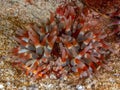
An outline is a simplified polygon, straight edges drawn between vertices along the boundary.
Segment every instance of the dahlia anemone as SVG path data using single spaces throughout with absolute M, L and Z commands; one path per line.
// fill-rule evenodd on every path
M 93 0 L 95 1 L 91 0 L 82 0 L 86 5 L 92 9 L 93 9 L 100 12 L 102 14 L 106 15 L 106 16 L 110 18 L 108 19 L 112 19 L 112 23 L 109 25 L 107 26 L 114 26 L 116 27 L 112 29 L 114 29 L 112 33 L 114 33 L 118 36 L 119 36 L 120 30 L 119 26 L 117 25 L 120 25 L 120 0 Z
M 13 53 L 16 58 L 17 56 L 17 58 L 14 62 L 14 64 L 26 71 L 26 74 L 32 76 L 36 79 L 38 78 L 49 77 L 52 75 L 56 76 L 57 78 L 61 78 L 68 75 L 68 74 L 73 73 L 79 75 L 82 77 L 91 75 L 96 69 L 99 66 L 104 62 L 105 55 L 107 54 L 107 51 L 111 51 L 111 49 L 108 43 L 106 43 L 104 39 L 108 36 L 107 35 L 104 29 L 99 26 L 100 17 L 96 12 L 89 10 L 85 7 L 79 7 L 75 4 L 68 4 L 64 7 L 60 6 L 61 7 L 58 7 L 55 13 L 50 12 L 52 13 L 51 14 L 50 18 L 47 23 L 45 23 L 39 27 L 35 24 L 32 24 L 26 25 L 26 30 L 19 29 L 16 33 L 15 40 L 20 44 L 15 48 L 13 49 Z M 76 11 L 77 8 L 77 13 Z

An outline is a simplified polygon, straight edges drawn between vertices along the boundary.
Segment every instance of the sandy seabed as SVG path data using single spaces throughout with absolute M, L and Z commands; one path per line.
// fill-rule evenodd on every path
M 41 21 L 45 21 L 49 16 L 49 10 L 54 11 L 56 6 L 60 3 L 55 2 L 55 0 L 35 0 L 35 5 L 31 5 L 25 2 L 25 0 L 0 0 L 0 90 L 120 90 L 120 79 L 119 81 L 120 75 L 120 45 L 117 43 L 113 41 L 111 41 L 111 44 L 116 52 L 117 52 L 117 55 L 113 54 L 112 54 L 108 57 L 106 66 L 109 67 L 109 70 L 102 68 L 100 68 L 96 74 L 92 77 L 91 78 L 79 79 L 73 75 L 71 75 L 71 77 L 61 80 L 57 79 L 58 80 L 45 79 L 33 81 L 30 77 L 25 75 L 23 72 L 18 70 L 19 69 L 14 68 L 10 62 L 11 60 L 9 51 L 16 45 L 16 43 L 12 38 L 15 33 L 15 29 L 16 31 L 18 27 L 25 27 L 23 26 L 27 23 L 34 22 L 38 24 L 40 24 Z

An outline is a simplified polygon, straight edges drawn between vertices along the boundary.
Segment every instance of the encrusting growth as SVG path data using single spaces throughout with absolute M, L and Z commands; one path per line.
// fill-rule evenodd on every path
M 68 75 L 70 73 L 74 73 L 78 75 L 80 75 L 80 77 L 85 77 L 90 75 L 95 71 L 97 67 L 104 63 L 105 54 L 106 55 L 108 51 L 112 51 L 108 43 L 104 40 L 107 36 L 107 34 L 106 34 L 103 26 L 100 26 L 100 22 L 102 21 L 102 16 L 97 13 L 96 12 L 89 9 L 87 7 L 79 6 L 74 2 L 75 3 L 69 3 L 62 5 L 61 5 L 57 8 L 55 13 L 51 13 L 50 20 L 49 18 L 48 22 L 43 25 L 40 26 L 40 27 L 34 24 L 30 24 L 26 26 L 26 30 L 19 29 L 16 33 L 15 39 L 19 44 L 20 45 L 13 49 L 13 53 L 15 57 L 17 57 L 18 58 L 14 61 L 14 65 L 18 66 L 25 71 L 27 75 L 34 77 L 34 79 L 46 77 L 50 77 L 50 75 L 53 75 L 57 77 L 57 78 L 61 78 Z

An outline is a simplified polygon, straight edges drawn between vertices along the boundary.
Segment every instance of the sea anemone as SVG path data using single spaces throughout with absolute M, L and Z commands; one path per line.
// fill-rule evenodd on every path
M 111 18 L 111 24 L 107 26 L 112 26 L 112 34 L 110 35 L 114 35 L 113 34 L 117 36 L 119 39 L 120 37 L 120 0 L 93 0 L 95 1 L 91 0 L 82 0 L 88 7 L 94 10 L 99 12 L 100 13 L 104 15 L 106 15 L 106 18 L 107 16 L 110 20 Z
M 38 78 L 49 77 L 53 75 L 57 78 L 61 78 L 70 74 L 71 73 L 79 75 L 81 77 L 85 77 L 90 75 L 96 70 L 98 66 L 101 66 L 104 62 L 106 54 L 108 54 L 108 51 L 112 51 L 109 44 L 105 41 L 106 36 L 107 38 L 107 34 L 105 33 L 104 26 L 101 25 L 101 22 L 104 22 L 102 16 L 95 12 L 95 11 L 91 10 L 86 7 L 80 6 L 74 3 L 66 3 L 68 4 L 61 5 L 57 8 L 55 13 L 51 13 L 50 18 L 47 23 L 45 23 L 40 26 L 39 26 L 35 24 L 27 24 L 25 28 L 26 30 L 22 29 L 18 29 L 16 33 L 15 39 L 18 43 L 19 45 L 15 48 L 12 51 L 16 59 L 13 64 L 19 67 L 26 72 L 26 74 L 31 76 L 35 78 L 36 79 Z

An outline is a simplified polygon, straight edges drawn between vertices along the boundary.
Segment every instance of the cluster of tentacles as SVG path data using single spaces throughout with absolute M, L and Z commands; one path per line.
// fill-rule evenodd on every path
M 55 13 L 51 13 L 50 19 L 49 19 L 47 23 L 45 23 L 39 27 L 38 25 L 32 24 L 26 25 L 26 30 L 21 29 L 17 30 L 16 34 L 15 39 L 19 44 L 16 48 L 13 49 L 13 53 L 15 57 L 17 57 L 15 61 L 14 60 L 14 65 L 18 66 L 25 71 L 27 75 L 33 76 L 36 80 L 36 78 L 51 77 L 51 75 L 53 75 L 58 78 L 61 78 L 68 75 L 68 74 L 73 73 L 79 75 L 82 77 L 91 75 L 97 68 L 99 66 L 104 62 L 106 54 L 108 54 L 108 51 L 112 51 L 108 43 L 106 43 L 104 39 L 108 36 L 105 32 L 104 27 L 100 22 L 104 22 L 101 15 L 100 15 L 94 11 L 82 6 L 78 6 L 74 3 L 69 3 L 65 5 L 61 5 L 57 8 Z
M 112 35 L 116 35 L 118 38 L 119 40 L 120 38 L 120 0 L 93 0 L 95 1 L 91 0 L 82 0 L 88 7 L 93 9 L 99 12 L 100 12 L 100 13 L 105 15 L 111 19 L 111 23 L 110 26 L 112 26 Z

